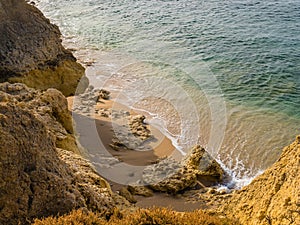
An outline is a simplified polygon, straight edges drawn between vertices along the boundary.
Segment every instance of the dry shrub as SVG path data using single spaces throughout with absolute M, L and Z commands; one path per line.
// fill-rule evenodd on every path
M 101 225 L 107 224 L 114 225 L 180 225 L 235 225 L 240 224 L 235 221 L 230 220 L 226 218 L 222 218 L 218 216 L 214 216 L 199 210 L 192 212 L 178 212 L 165 208 L 155 208 L 157 207 L 149 209 L 140 209 L 134 212 L 126 214 L 123 214 L 116 210 L 113 215 L 106 218 L 103 217 L 103 214 L 98 214 L 91 212 L 84 212 L 80 210 L 74 211 L 67 215 L 58 217 L 49 217 L 41 220 L 37 219 L 34 221 L 33 225 Z

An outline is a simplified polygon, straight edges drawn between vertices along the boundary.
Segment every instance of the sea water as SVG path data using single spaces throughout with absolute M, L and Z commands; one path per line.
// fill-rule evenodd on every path
M 76 56 L 83 62 L 93 62 L 92 66 L 87 68 L 87 74 L 92 83 L 123 94 L 114 99 L 135 108 L 146 111 L 152 115 L 148 122 L 158 127 L 170 138 L 181 153 L 185 154 L 190 147 L 198 143 L 204 146 L 224 167 L 233 176 L 236 183 L 241 186 L 246 184 L 256 175 L 278 160 L 283 147 L 290 143 L 300 130 L 300 0 L 261 1 L 253 0 L 226 0 L 222 1 L 212 0 L 205 1 L 195 0 L 121 0 L 117 1 L 105 0 L 38 0 L 38 6 L 45 15 L 60 27 L 67 47 L 77 49 Z

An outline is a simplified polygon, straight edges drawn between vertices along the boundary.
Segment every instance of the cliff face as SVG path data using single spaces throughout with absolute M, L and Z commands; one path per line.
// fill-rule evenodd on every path
M 255 179 L 254 179 L 252 183 L 233 195 L 225 205 L 222 211 L 225 211 L 229 215 L 238 218 L 242 224 L 249 225 L 257 224 L 266 225 L 277 225 L 300 224 L 300 137 L 299 135 L 292 144 L 284 148 L 282 155 L 278 161 L 261 175 Z
M 73 127 L 71 115 L 67 107 L 67 101 L 63 94 L 55 89 L 48 89 L 47 91 L 43 92 L 32 89 L 23 84 L 18 83 L 16 84 L 2 83 L 0 86 L 0 91 L 2 94 L 2 101 L 11 102 L 19 105 L 22 109 L 26 109 L 30 111 L 34 115 L 42 122 L 43 122 L 48 131 L 52 134 L 56 147 L 62 148 L 76 153 L 80 153 L 80 149 L 77 145 L 74 135 L 73 131 Z
M 24 83 L 30 87 L 36 88 L 44 90 L 51 87 L 59 90 L 66 96 L 74 94 L 80 80 L 84 75 L 84 69 L 80 64 L 76 63 L 76 60 L 70 52 L 63 48 L 61 44 L 60 33 L 59 28 L 49 22 L 38 9 L 26 3 L 25 0 L 0 0 L 0 82 L 8 81 L 11 82 L 20 82 Z M 85 79 L 84 87 L 87 81 Z
M 75 93 L 78 84 L 84 73 L 84 69 L 76 60 L 71 53 L 62 47 L 58 27 L 50 23 L 39 10 L 22 0 L 0 0 L 0 82 L 22 82 L 29 86 L 48 91 L 39 91 L 29 88 L 23 84 L 12 84 L 6 83 L 0 84 L 0 224 L 26 224 L 33 218 L 66 213 L 76 208 L 84 208 L 94 211 L 111 210 L 116 206 L 122 204 L 129 207 L 128 202 L 111 192 L 108 183 L 97 174 L 89 163 L 76 153 L 80 153 L 80 149 L 76 142 L 73 131 L 72 120 L 67 107 L 67 102 L 62 93 L 67 96 Z M 275 225 L 300 224 L 300 135 L 292 144 L 284 149 L 281 158 L 271 167 L 249 185 L 236 193 L 223 204 L 222 211 L 229 216 L 239 219 L 242 224 L 250 225 L 254 224 Z M 83 82 L 82 90 L 88 82 Z
M 91 165 L 83 158 L 72 151 L 76 152 L 76 143 L 62 145 L 63 139 L 73 138 L 71 122 L 68 114 L 66 98 L 57 90 L 51 89 L 45 92 L 36 91 L 28 88 L 22 84 L 11 84 L 5 83 L 0 85 L 0 201 L 0 224 L 25 224 L 33 218 L 66 213 L 77 208 L 84 208 L 95 211 L 111 210 L 118 204 L 129 204 L 125 200 L 111 192 L 109 184 L 97 174 Z M 67 146 L 69 151 L 62 149 Z

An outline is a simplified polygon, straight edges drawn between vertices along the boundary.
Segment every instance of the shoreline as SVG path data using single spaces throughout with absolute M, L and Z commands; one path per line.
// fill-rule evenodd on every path
M 138 151 L 121 147 L 117 150 L 113 149 L 110 145 L 114 137 L 115 132 L 112 125 L 114 122 L 110 117 L 95 115 L 91 113 L 90 117 L 94 122 L 97 131 L 97 135 L 104 148 L 106 149 L 106 154 L 98 145 L 98 151 L 106 155 L 109 154 L 109 160 L 115 159 L 114 160 L 126 163 L 135 166 L 148 166 L 156 163 L 163 158 L 171 155 L 174 151 L 180 154 L 175 148 L 170 140 L 157 129 L 151 125 L 147 125 L 153 136 L 151 145 L 152 149 L 147 151 Z M 158 207 L 164 207 L 181 212 L 187 212 L 199 209 L 207 209 L 211 198 L 208 189 L 191 189 L 189 190 L 185 190 L 184 194 L 180 193 L 175 195 L 166 193 L 153 191 L 150 196 L 132 195 L 133 199 L 137 202 L 134 205 L 141 208 Z M 95 154 L 95 150 L 96 146 L 89 141 L 85 140 L 84 136 L 89 136 L 89 126 L 81 126 L 78 138 L 81 144 L 93 158 L 89 157 L 92 164 L 97 165 Z M 130 113 L 130 116 L 140 115 L 141 112 L 129 108 L 112 100 L 107 100 L 101 99 L 101 102 L 96 104 L 95 108 L 105 111 L 112 108 L 126 111 Z M 108 178 L 110 177 L 104 177 L 110 185 L 112 191 L 118 193 L 127 188 L 129 185 L 118 183 Z M 74 97 L 68 97 L 68 108 L 72 113 Z M 90 116 L 80 115 L 80 117 L 85 117 L 85 119 Z M 101 164 L 106 164 L 102 160 Z M 202 196 L 200 195 L 206 193 L 206 195 Z M 89 150 L 93 151 L 92 154 Z M 180 157 L 178 156 L 178 161 Z
M 170 155 L 175 151 L 177 151 L 173 145 L 171 140 L 166 136 L 158 129 L 148 124 L 145 125 L 150 129 L 152 137 L 153 136 L 147 145 L 147 147 L 151 147 L 151 150 L 155 156 L 154 160 L 166 157 Z M 120 149 L 120 151 L 115 151 L 109 146 L 115 134 L 114 126 L 115 122 L 112 118 L 106 116 L 102 116 L 98 114 L 94 115 L 90 115 L 90 118 L 94 119 L 96 124 L 100 140 L 103 142 L 105 148 L 111 152 L 113 156 L 117 156 L 125 149 Z M 140 115 L 148 116 L 143 114 L 139 111 L 131 109 L 128 107 L 112 100 L 105 100 L 101 99 L 101 102 L 96 104 L 96 109 L 101 110 L 109 110 L 113 108 L 115 109 L 122 110 L 129 112 L 129 116 Z M 74 97 L 68 97 L 68 108 L 72 113 L 72 104 Z M 146 151 L 137 151 L 131 150 L 131 152 L 128 152 L 124 155 L 131 155 L 131 153 L 140 155 L 141 153 L 145 154 Z M 130 156 L 128 161 L 130 163 Z
M 248 224 L 268 224 L 279 225 L 300 224 L 300 194 L 299 190 L 300 174 L 300 136 L 297 136 L 294 142 L 284 148 L 279 159 L 248 185 L 231 193 L 216 186 L 227 179 L 226 173 L 201 145 L 195 146 L 179 166 L 175 160 L 159 160 L 176 152 L 172 143 L 163 133 L 146 123 L 147 115 L 109 99 L 109 92 L 89 86 L 86 92 L 79 94 L 79 102 L 72 101 L 72 96 L 68 99 L 54 86 L 44 91 L 28 87 L 24 84 L 3 82 L 1 86 L 1 121 L 0 125 L 2 145 L 0 149 L 1 155 L 0 170 L 2 171 L 0 179 L 1 206 L 0 215 L 0 224 L 28 224 L 33 223 L 42 224 L 36 220 L 44 218 L 52 219 L 61 218 L 66 223 L 65 217 L 69 217 L 70 223 L 85 223 L 82 217 L 66 215 L 78 212 L 79 216 L 85 215 L 88 221 L 94 220 L 89 216 L 95 212 L 97 220 L 102 220 L 101 224 L 112 224 L 115 216 L 120 221 L 127 217 L 134 220 L 140 215 L 139 223 L 160 224 L 164 223 L 173 224 L 202 224 L 199 220 L 203 219 L 204 223 L 217 224 Z M 24 28 L 22 21 L 19 23 L 8 23 L 6 27 L 11 28 L 19 24 L 36 43 L 40 43 L 40 39 L 35 37 L 36 33 Z M 22 7 L 12 14 L 7 13 L 13 20 L 17 19 L 17 14 L 26 13 L 26 2 L 20 2 Z M 0 0 L 1 10 L 9 13 L 12 5 L 4 0 Z M 19 42 L 21 35 L 12 35 L 17 39 L 5 38 L 5 40 Z M 47 74 L 43 78 L 42 83 L 52 79 L 52 75 Z M 206 217 L 210 215 L 214 216 L 216 221 L 211 223 Z M 12 50 L 23 55 L 26 48 Z M 54 67 L 53 75 L 60 75 L 60 70 Z M 49 25 L 49 21 L 38 12 L 39 18 L 44 18 L 44 22 Z M 83 148 L 88 151 L 89 156 L 84 158 Z M 59 79 L 69 87 L 68 79 Z M 195 210 L 193 220 L 188 212 Z M 8 53 L 14 62 L 17 57 Z M 59 224 L 57 221 L 44 224 Z M 54 47 L 49 41 L 47 46 Z M 60 39 L 56 37 L 56 41 L 60 44 Z M 123 224 L 135 224 L 134 221 Z M 27 45 L 32 42 L 22 41 Z M 235 139 L 230 140 L 235 145 Z M 10 75 L 7 71 L 3 75 Z M 163 112 L 166 107 L 162 105 Z M 203 210 L 204 214 L 198 215 Z M 169 216 L 164 216 L 167 211 Z M 236 148 L 241 152 L 242 148 Z M 157 208 L 147 209 L 154 206 Z
M 221 156 L 223 165 L 226 165 L 229 170 L 233 171 L 233 174 L 237 174 L 237 180 L 249 179 L 253 179 L 262 171 L 263 171 L 272 165 L 279 157 L 281 153 L 280 149 L 288 144 L 290 142 L 284 140 L 289 140 L 298 133 L 290 130 L 296 130 L 297 127 L 291 125 L 293 121 L 287 123 L 281 122 L 283 118 L 279 118 L 275 115 L 271 114 L 269 118 L 270 121 L 275 121 L 279 119 L 278 124 L 282 124 L 279 129 L 275 129 L 268 135 L 270 131 L 266 127 L 272 126 L 263 114 L 259 113 L 251 118 L 247 120 L 249 111 L 244 108 L 234 108 L 228 117 L 232 117 L 232 123 L 226 131 L 226 135 L 223 142 L 223 150 L 225 149 Z M 98 57 L 96 54 L 102 55 L 105 50 L 89 47 L 85 45 L 81 46 L 80 38 L 66 35 L 63 39 L 63 45 L 68 49 L 69 47 L 80 63 L 84 65 L 87 69 L 94 66 L 97 67 Z M 107 57 L 104 64 L 109 64 L 113 62 L 111 57 Z M 249 130 L 257 130 L 259 135 L 247 131 L 249 126 L 253 128 Z M 202 144 L 205 146 L 206 141 L 205 137 L 208 137 L 209 132 L 203 136 L 206 136 L 202 139 L 205 140 Z M 252 151 L 257 153 L 244 157 L 242 157 Z M 106 75 L 106 71 L 104 70 L 100 72 Z M 284 132 L 277 132 L 274 130 L 282 130 Z M 266 151 L 264 150 L 265 146 L 269 146 Z M 287 135 L 291 132 L 296 134 L 291 135 Z M 261 157 L 257 158 L 255 157 L 259 154 Z M 260 121 L 254 123 L 252 123 L 256 120 Z M 290 127 L 291 129 L 286 129 L 286 127 Z M 229 156 L 230 160 L 225 157 Z M 100 60 L 104 60 L 102 56 Z M 241 151 L 241 154 L 236 152 Z

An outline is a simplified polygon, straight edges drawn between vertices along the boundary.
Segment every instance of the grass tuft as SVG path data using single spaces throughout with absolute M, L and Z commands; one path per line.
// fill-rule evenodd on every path
M 155 207 L 148 209 L 140 209 L 136 211 L 131 213 L 123 214 L 117 210 L 109 217 L 103 218 L 103 214 L 99 214 L 91 212 L 85 212 L 81 210 L 72 211 L 70 214 L 64 216 L 54 217 L 50 217 L 43 219 L 36 219 L 32 225 L 54 225 L 52 224 L 61 225 L 122 225 L 238 225 L 239 223 L 231 220 L 214 215 L 210 215 L 200 210 L 197 210 L 193 212 L 178 212 L 165 208 L 159 208 Z

